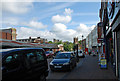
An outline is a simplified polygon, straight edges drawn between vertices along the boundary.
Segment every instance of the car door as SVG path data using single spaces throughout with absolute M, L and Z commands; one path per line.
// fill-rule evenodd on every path
M 3 61 L 2 66 L 2 75 L 3 79 L 6 79 L 11 80 L 9 79 L 15 80 L 19 78 L 20 74 L 21 67 L 20 56 L 19 52 L 12 52 L 3 57 L 2 63 Z
M 40 75 L 44 74 L 48 67 L 47 66 L 47 59 L 45 55 L 45 52 L 43 50 L 39 49 L 40 50 L 35 50 L 35 52 L 37 59 L 36 57 L 37 61 L 35 68 L 37 69 L 34 69 L 34 72 L 38 74 L 36 75 Z
M 25 71 L 25 76 L 22 77 L 26 78 L 31 78 L 33 75 L 33 70 L 34 72 L 36 61 L 37 63 L 35 52 L 35 51 L 31 49 L 29 50 L 24 50 L 23 57 L 23 61 L 22 61 L 24 65 Z
M 40 76 L 43 72 L 44 74 L 44 72 L 46 68 L 46 61 L 45 54 L 41 49 L 37 50 L 39 49 L 36 49 L 31 50 L 33 49 L 29 50 L 28 51 L 24 53 L 25 62 L 25 66 L 27 69 L 26 73 L 28 73 L 26 74 L 30 76 L 25 76 L 29 78 L 30 77 L 35 77 Z

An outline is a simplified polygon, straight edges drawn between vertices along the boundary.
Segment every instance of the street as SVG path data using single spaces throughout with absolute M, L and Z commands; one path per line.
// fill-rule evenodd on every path
M 65 71 L 67 72 L 62 71 L 52 72 L 50 71 L 48 76 L 47 79 L 48 80 L 60 80 L 69 79 L 67 80 L 71 79 L 73 80 L 86 79 L 107 79 L 112 80 L 117 78 L 115 77 L 112 69 L 111 68 L 105 69 L 100 69 L 99 65 L 98 64 L 98 56 L 93 56 L 95 57 L 87 55 L 85 58 L 80 58 L 80 60 L 75 68 L 71 71 Z M 48 59 L 48 64 L 51 60 L 53 59 Z

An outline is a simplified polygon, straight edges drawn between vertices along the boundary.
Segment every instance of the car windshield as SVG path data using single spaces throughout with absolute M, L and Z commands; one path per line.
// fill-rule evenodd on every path
M 60 53 L 62 54 L 58 54 L 55 58 L 56 59 L 63 59 L 70 58 L 71 57 L 71 53 Z
M 44 53 L 46 53 L 47 54 L 51 52 L 48 51 Z

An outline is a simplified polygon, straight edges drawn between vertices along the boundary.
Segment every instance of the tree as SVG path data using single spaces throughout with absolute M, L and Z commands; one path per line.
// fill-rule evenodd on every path
M 81 40 L 77 42 L 79 43 L 80 45 L 82 41 Z
M 52 44 L 54 42 L 50 41 L 48 43 Z
M 62 40 L 56 43 L 58 45 L 63 43 Z
M 73 43 L 66 41 L 68 42 L 64 42 L 64 50 L 67 51 L 71 51 L 72 48 L 73 50 Z

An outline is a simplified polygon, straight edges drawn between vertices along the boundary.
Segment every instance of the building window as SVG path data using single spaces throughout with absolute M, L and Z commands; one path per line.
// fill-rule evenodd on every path
M 12 41 L 12 37 L 11 35 L 11 39 Z
M 6 34 L 6 40 L 7 38 L 7 32 Z

